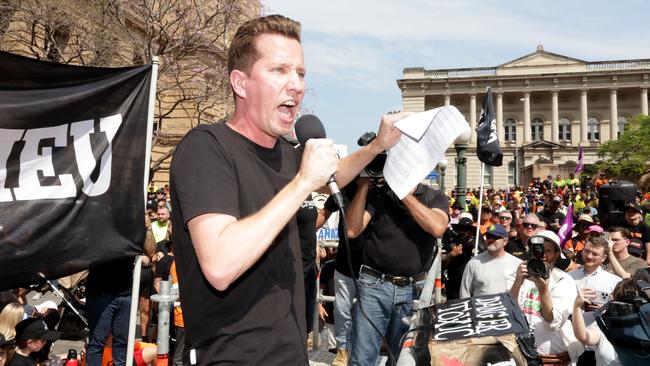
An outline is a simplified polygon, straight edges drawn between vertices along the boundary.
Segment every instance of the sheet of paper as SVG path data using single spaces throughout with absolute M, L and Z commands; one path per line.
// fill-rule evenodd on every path
M 445 106 L 412 115 L 399 121 L 395 125 L 403 133 L 398 143 L 387 151 L 387 159 L 383 170 L 386 181 L 400 199 L 404 197 L 433 170 L 444 156 L 446 150 L 463 131 L 470 128 L 468 123 L 455 106 Z

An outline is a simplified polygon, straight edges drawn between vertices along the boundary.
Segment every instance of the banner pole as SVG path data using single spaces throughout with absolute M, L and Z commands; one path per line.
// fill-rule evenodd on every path
M 153 130 L 154 109 L 157 86 L 158 69 L 159 61 L 158 56 L 153 56 L 152 61 L 151 81 L 149 95 L 149 100 L 147 116 L 147 123 L 145 149 L 145 158 L 144 171 L 143 188 L 144 202 L 145 206 L 141 213 L 146 214 L 147 188 L 149 180 L 149 176 L 151 153 Z M 125 366 L 133 366 L 136 320 L 139 302 L 139 289 L 141 273 L 142 256 L 139 255 L 135 257 L 133 276 L 130 313 L 126 361 Z
M 481 215 L 483 199 L 484 179 L 484 175 L 485 163 L 481 163 L 480 183 L 479 200 L 478 216 L 477 223 L 474 252 L 471 256 L 475 256 L 478 252 L 479 234 L 480 236 Z

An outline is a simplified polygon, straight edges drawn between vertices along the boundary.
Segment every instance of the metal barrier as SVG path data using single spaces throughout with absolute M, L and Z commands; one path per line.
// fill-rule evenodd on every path
M 312 321 L 312 349 L 315 350 L 319 348 L 319 343 L 320 339 L 319 334 L 320 334 L 319 327 L 319 312 L 317 311 L 318 305 L 319 305 L 325 302 L 329 302 L 333 303 L 335 300 L 335 296 L 327 296 L 323 295 L 320 286 L 320 273 L 322 268 L 325 264 L 320 266 L 316 280 L 316 297 L 314 313 Z M 320 249 L 333 248 L 338 248 L 338 242 L 327 242 L 319 239 L 318 244 Z
M 159 303 L 158 312 L 158 325 L 157 348 L 157 357 L 156 366 L 167 366 L 169 363 L 170 316 L 172 306 L 171 306 L 178 297 L 178 293 L 171 292 L 171 284 L 170 280 L 160 281 L 160 293 L 150 296 L 151 300 Z

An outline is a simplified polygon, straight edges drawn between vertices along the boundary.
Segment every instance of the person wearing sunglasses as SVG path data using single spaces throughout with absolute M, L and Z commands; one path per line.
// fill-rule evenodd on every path
M 516 272 L 519 265 L 522 261 L 505 251 L 505 246 L 508 239 L 508 233 L 503 225 L 497 224 L 489 227 L 485 235 L 487 248 L 486 251 L 472 258 L 468 263 L 463 273 L 460 291 L 460 298 L 467 298 L 473 296 L 491 295 L 508 291 L 514 282 Z
M 534 214 L 528 214 L 523 219 L 521 225 L 517 227 L 518 238 L 509 241 L 506 247 L 506 251 L 516 257 L 522 260 L 527 260 L 529 256 L 528 239 L 540 231 L 540 220 L 538 216 Z
M 513 217 L 512 213 L 506 210 L 504 210 L 498 214 L 498 221 L 499 225 L 502 225 L 506 231 L 507 232 L 509 233 L 512 227 Z

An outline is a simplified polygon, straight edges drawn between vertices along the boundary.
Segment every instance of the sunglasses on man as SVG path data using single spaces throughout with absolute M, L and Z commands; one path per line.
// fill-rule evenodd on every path
M 499 216 L 499 219 L 502 220 L 510 220 L 513 218 L 509 216 Z
M 538 225 L 533 223 L 527 223 L 526 222 L 522 223 L 522 224 L 524 228 L 537 229 L 538 227 Z

